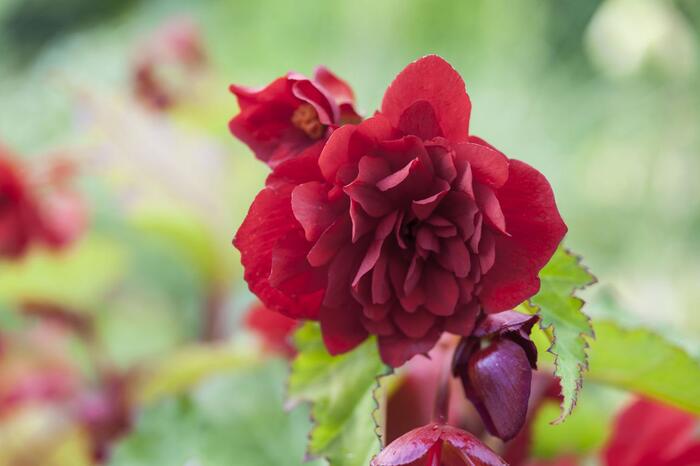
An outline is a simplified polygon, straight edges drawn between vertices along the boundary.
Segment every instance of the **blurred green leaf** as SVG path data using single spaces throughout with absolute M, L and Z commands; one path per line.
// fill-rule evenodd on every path
M 43 250 L 34 250 L 22 262 L 0 263 L 0 301 L 11 303 L 26 299 L 45 300 L 81 310 L 93 308 L 114 286 L 124 273 L 126 265 L 125 251 L 121 245 L 105 237 L 92 235 L 85 238 L 69 249 L 58 252 Z
M 571 253 L 560 247 L 546 266 L 540 271 L 541 286 L 540 291 L 524 306 L 532 312 L 537 310 L 541 318 L 540 325 L 545 331 L 550 332 L 551 345 L 548 350 L 555 356 L 555 374 L 560 380 L 562 396 L 561 412 L 555 423 L 563 421 L 573 410 L 582 382 L 582 374 L 587 366 L 587 357 L 586 350 L 588 346 L 587 337 L 593 338 L 593 332 L 588 316 L 581 311 L 584 301 L 574 296 L 575 291 L 594 283 L 595 279 L 580 263 L 580 259 Z
M 609 420 L 614 415 L 618 397 L 601 387 L 587 384 L 585 389 L 581 391 L 576 410 L 568 417 L 566 422 L 556 425 L 551 425 L 551 419 L 558 415 L 560 408 L 555 401 L 546 402 L 539 409 L 533 422 L 532 431 L 532 452 L 534 457 L 554 457 L 568 455 L 582 456 L 599 450 L 608 437 L 610 428 Z
M 219 243 L 210 230 L 198 217 L 181 208 L 178 209 L 152 205 L 140 209 L 133 215 L 132 222 L 144 237 L 156 241 L 160 247 L 167 248 L 185 260 L 199 273 L 203 281 L 224 280 L 230 273 L 232 260 L 225 261 L 228 257 L 220 253 Z
M 161 398 L 183 392 L 210 376 L 237 369 L 247 368 L 259 362 L 254 355 L 237 350 L 230 346 L 205 346 L 201 345 L 181 349 L 177 353 L 168 355 L 158 362 L 151 365 L 146 376 L 142 378 L 136 393 L 137 399 L 143 403 L 148 403 Z
M 312 414 L 315 424 L 311 432 L 308 451 L 310 455 L 327 458 L 331 466 L 366 466 L 374 455 L 379 451 L 380 444 L 373 415 L 378 406 L 374 396 L 378 378 L 388 371 L 380 359 L 375 341 L 372 337 L 349 353 L 333 357 L 326 351 L 318 324 L 308 323 L 295 333 L 295 342 L 299 352 L 292 364 L 288 394 L 291 402 L 310 401 L 312 405 Z
M 113 466 L 226 466 L 234 465 L 259 466 L 281 465 L 294 466 L 305 464 L 320 466 L 321 462 L 303 463 L 306 433 L 310 427 L 307 408 L 302 407 L 286 413 L 283 408 L 282 395 L 286 370 L 282 361 L 270 361 L 265 364 L 210 379 L 190 394 L 164 399 L 141 412 L 134 430 L 117 444 L 109 464 Z
M 596 338 L 589 349 L 590 357 L 589 372 L 587 376 L 589 380 L 611 385 L 668 403 L 696 414 L 700 414 L 700 383 L 700 362 L 690 356 L 682 349 L 661 336 L 648 329 L 626 329 L 611 321 L 596 321 L 595 326 Z

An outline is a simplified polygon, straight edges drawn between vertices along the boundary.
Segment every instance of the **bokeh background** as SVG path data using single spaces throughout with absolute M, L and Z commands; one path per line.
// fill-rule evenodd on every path
M 354 86 L 359 107 L 366 116 L 379 106 L 385 87 L 408 62 L 432 52 L 449 60 L 465 79 L 473 104 L 471 129 L 503 151 L 540 169 L 553 185 L 561 212 L 570 228 L 565 244 L 580 255 L 601 282 L 588 293 L 588 312 L 651 326 L 698 355 L 700 316 L 695 310 L 700 292 L 700 3 L 695 0 L 356 0 L 351 2 L 266 0 L 102 0 L 4 0 L 0 2 L 0 141 L 33 166 L 59 153 L 79 166 L 78 187 L 90 206 L 89 229 L 78 242 L 62 254 L 34 251 L 20 263 L 0 263 L 0 301 L 3 329 L 18 348 L 2 370 L 25 373 L 45 363 L 70 368 L 90 387 L 104 385 L 95 372 L 160 374 L 138 393 L 145 400 L 137 434 L 120 443 L 110 461 L 126 465 L 225 464 L 235 451 L 241 465 L 290 464 L 285 450 L 302 453 L 307 419 L 301 410 L 290 416 L 254 400 L 282 398 L 283 363 L 270 363 L 253 379 L 237 375 L 213 379 L 185 397 L 171 396 L 212 368 L 250 364 L 241 354 L 256 353 L 256 343 L 240 320 L 253 300 L 243 283 L 237 253 L 229 243 L 268 170 L 227 131 L 227 121 L 238 111 L 228 84 L 263 85 L 290 70 L 306 73 L 323 63 Z M 36 402 L 27 413 L 0 416 L 0 464 L 90 465 L 86 436 L 57 408 Z M 41 328 L 17 306 L 28 298 L 53 301 L 87 318 L 95 330 L 90 342 Z M 192 30 L 204 56 L 194 67 L 172 60 L 156 44 L 172 24 Z M 139 68 L 148 64 L 169 92 L 168 105 L 155 104 L 137 92 Z M 601 427 L 570 448 L 593 449 L 605 435 Z M 238 350 L 200 354 L 205 341 L 222 341 Z M 557 441 L 543 441 L 538 452 L 551 455 Z M 196 451 L 217 451 L 209 460 L 198 460 Z

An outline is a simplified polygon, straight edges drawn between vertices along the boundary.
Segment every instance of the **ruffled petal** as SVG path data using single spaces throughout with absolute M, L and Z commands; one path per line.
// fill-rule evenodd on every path
M 378 339 L 379 351 L 383 362 L 393 367 L 399 367 L 414 356 L 420 354 L 424 354 L 431 350 L 435 345 L 440 337 L 441 333 L 438 329 L 433 328 L 423 337 L 419 339 L 413 339 L 398 335 L 388 336 L 380 336 Z
M 292 89 L 294 82 L 286 78 L 279 78 L 263 89 L 257 90 L 235 85 L 230 86 L 230 90 L 238 98 L 240 113 L 230 120 L 229 127 L 232 134 L 249 146 L 257 158 L 273 166 L 299 153 L 306 147 L 314 142 L 307 137 L 304 132 L 295 127 L 291 122 L 293 113 L 300 104 L 300 100 L 294 96 Z
M 291 188 L 279 189 L 266 188 L 260 192 L 253 202 L 245 219 L 232 242 L 241 254 L 241 261 L 245 269 L 244 277 L 251 291 L 259 297 L 266 307 L 293 318 L 316 318 L 323 294 L 323 290 L 306 294 L 287 294 L 271 286 L 268 279 L 271 271 L 273 250 L 279 241 L 294 230 L 300 228 L 293 215 L 291 207 Z
M 557 209 L 552 190 L 546 178 L 536 170 L 523 162 L 511 159 L 508 180 L 504 186 L 496 192 L 511 237 L 500 236 L 496 238 L 496 255 L 493 267 L 482 280 L 481 302 L 487 312 L 497 312 L 513 308 L 532 296 L 539 290 L 539 272 L 549 260 L 566 233 L 567 229 Z

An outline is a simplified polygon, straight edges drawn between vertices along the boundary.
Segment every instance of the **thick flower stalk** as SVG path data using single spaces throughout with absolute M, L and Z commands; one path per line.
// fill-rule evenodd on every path
M 513 160 L 469 132 L 471 104 L 461 77 L 445 60 L 431 55 L 412 63 L 398 75 L 385 94 L 380 111 L 358 124 L 343 124 L 342 113 L 332 109 L 350 101 L 348 89 L 342 95 L 316 80 L 298 80 L 295 74 L 279 80 L 257 93 L 233 87 L 241 104 L 241 113 L 231 121 L 232 132 L 253 148 L 257 156 L 274 168 L 263 190 L 258 194 L 233 242 L 241 252 L 247 283 L 268 308 L 293 318 L 319 320 L 326 346 L 333 355 L 349 351 L 373 334 L 377 336 L 382 360 L 397 368 L 413 356 L 431 350 L 443 332 L 469 337 L 479 316 L 511 309 L 539 291 L 538 275 L 567 231 L 557 210 L 552 190 L 545 177 L 527 164 Z M 298 110 L 311 104 L 324 131 L 310 131 L 312 124 L 299 124 Z

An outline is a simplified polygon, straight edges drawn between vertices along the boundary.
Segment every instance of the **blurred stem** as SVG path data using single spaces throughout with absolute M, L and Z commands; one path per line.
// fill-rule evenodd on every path
M 225 294 L 223 291 L 223 287 L 218 284 L 213 284 L 210 288 L 205 299 L 203 311 L 203 322 L 200 340 L 206 342 L 212 342 L 221 340 L 225 338 Z

